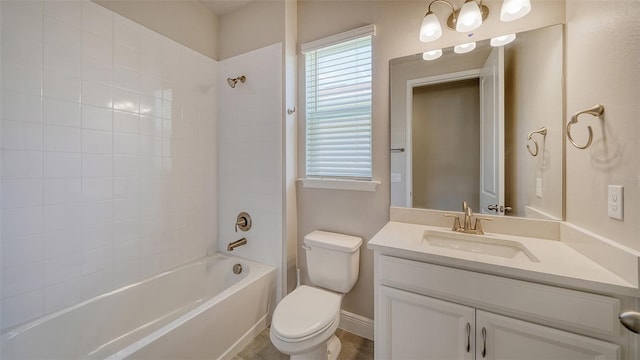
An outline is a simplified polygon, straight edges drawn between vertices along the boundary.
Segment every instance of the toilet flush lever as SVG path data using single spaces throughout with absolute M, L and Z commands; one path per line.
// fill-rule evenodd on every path
M 251 229 L 252 223 L 251 218 L 249 214 L 245 212 L 241 212 L 237 217 L 235 225 L 235 232 L 238 232 L 238 228 L 239 229 L 243 231 L 247 231 Z

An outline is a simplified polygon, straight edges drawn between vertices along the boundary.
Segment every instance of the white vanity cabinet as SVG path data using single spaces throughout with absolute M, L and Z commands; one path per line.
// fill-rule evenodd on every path
M 500 359 L 546 359 L 550 360 L 581 359 L 622 359 L 624 351 L 616 340 L 620 339 L 620 327 L 616 320 L 621 304 L 616 298 L 539 284 L 388 256 L 376 252 L 375 263 L 375 359 L 463 359 L 467 360 Z

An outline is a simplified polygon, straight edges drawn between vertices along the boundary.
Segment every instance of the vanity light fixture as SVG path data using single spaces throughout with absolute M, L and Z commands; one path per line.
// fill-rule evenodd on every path
M 427 60 L 428 61 L 437 59 L 441 57 L 443 53 L 441 48 L 436 50 L 428 51 L 423 53 L 423 60 Z
M 500 19 L 501 21 L 506 22 L 513 21 L 523 17 L 529 13 L 531 9 L 531 5 L 530 0 L 504 0 L 501 8 Z
M 509 35 L 504 35 L 492 38 L 491 37 L 490 44 L 493 47 L 497 47 L 506 45 L 512 42 L 516 39 L 516 35 L 514 34 L 507 34 Z
M 483 0 L 465 0 L 461 8 L 458 11 L 449 1 L 443 0 L 435 0 L 429 3 L 427 11 L 422 21 L 419 33 L 419 38 L 421 42 L 430 42 L 439 39 L 442 35 L 442 28 L 439 20 L 435 13 L 431 10 L 432 5 L 439 3 L 445 4 L 451 8 L 451 13 L 447 19 L 447 27 L 458 32 L 468 33 L 480 27 L 489 14 L 489 8 L 483 4 Z M 530 0 L 504 0 L 501 9 L 500 19 L 504 22 L 516 20 L 524 16 L 530 12 L 531 8 Z
M 468 43 L 462 44 L 454 46 L 454 52 L 458 54 L 462 54 L 467 53 L 473 51 L 476 47 L 476 42 L 472 42 Z

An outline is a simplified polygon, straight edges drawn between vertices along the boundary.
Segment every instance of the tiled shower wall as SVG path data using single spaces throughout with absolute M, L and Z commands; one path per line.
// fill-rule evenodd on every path
M 284 240 L 283 199 L 284 176 L 283 169 L 283 136 L 284 132 L 282 104 L 283 90 L 283 52 L 281 42 L 220 61 L 218 91 L 220 106 L 218 112 L 218 173 L 219 177 L 218 248 L 219 252 L 226 252 L 226 244 L 246 236 L 247 245 L 236 248 L 232 254 L 278 267 L 277 294 L 281 294 L 283 276 L 281 272 Z M 234 231 L 236 216 L 243 211 L 248 212 L 253 220 L 252 228 L 248 232 Z M 236 77 L 246 75 L 246 82 L 237 84 L 235 88 L 230 88 L 224 79 Z
M 215 248 L 216 226 L 216 98 L 217 62 L 138 25 L 89 1 L 2 1 L 1 6 L 1 191 L 1 325 L 4 329 L 133 282 L 204 255 Z

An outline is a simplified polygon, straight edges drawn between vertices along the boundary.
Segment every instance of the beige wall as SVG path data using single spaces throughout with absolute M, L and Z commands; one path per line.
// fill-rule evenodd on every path
M 453 211 L 459 211 L 462 203 L 465 200 L 472 209 L 479 210 L 480 168 L 480 100 L 479 80 L 477 78 L 459 81 L 413 88 L 412 136 L 412 207 Z
M 566 219 L 570 222 L 640 251 L 640 45 L 640 0 L 616 1 L 582 1 L 572 0 L 567 2 L 566 59 L 567 121 L 571 114 L 596 104 L 604 104 L 605 112 L 602 120 L 582 115 L 578 124 L 571 128 L 575 139 L 583 144 L 586 140 L 586 125 L 592 125 L 595 143 L 588 149 L 580 150 L 566 142 Z M 624 185 L 624 221 L 610 219 L 607 214 L 607 188 L 609 184 Z
M 219 23 L 218 51 L 219 59 L 222 60 L 270 45 L 279 42 L 285 42 L 285 2 L 290 2 L 290 0 L 276 0 L 272 1 L 254 1 L 233 12 L 220 16 Z
M 298 4 L 298 43 L 303 43 L 368 24 L 375 24 L 377 34 L 374 39 L 373 88 L 373 178 L 382 182 L 375 193 L 338 190 L 303 189 L 298 183 L 298 241 L 300 246 L 305 234 L 319 229 L 361 236 L 367 242 L 389 219 L 390 190 L 389 183 L 389 59 L 468 41 L 465 35 L 445 30 L 444 36 L 434 44 L 426 45 L 418 41 L 418 30 L 427 6 L 424 1 L 314 1 L 301 0 Z M 508 32 L 521 31 L 564 22 L 564 4 L 560 1 L 534 1 L 531 13 L 520 21 L 509 23 L 500 23 L 498 19 L 500 2 L 492 1 L 487 2 L 492 10 L 485 24 L 474 34 L 477 41 Z M 363 245 L 361 252 L 360 277 L 354 288 L 343 300 L 343 309 L 373 319 L 373 253 Z M 300 79 L 298 85 L 300 93 L 298 106 L 300 110 L 298 158 L 299 175 L 304 176 L 304 109 L 302 88 L 304 88 L 303 57 L 298 60 Z M 304 281 L 308 283 L 305 254 L 299 254 L 299 261 Z
M 191 48 L 213 59 L 218 59 L 217 30 L 218 20 L 216 15 L 197 1 L 189 0 L 92 0 L 100 5 L 128 18 L 181 44 Z
M 563 156 L 564 120 L 563 73 L 563 27 L 559 25 L 518 34 L 517 41 L 505 50 L 505 144 L 506 192 L 505 203 L 513 208 L 511 215 L 518 216 L 533 216 L 524 207 L 529 206 L 556 219 L 563 219 Z M 533 142 L 527 140 L 527 135 L 532 131 L 546 126 L 548 132 L 546 136 L 534 135 L 540 147 L 538 157 L 534 157 L 527 151 L 527 145 L 535 149 Z M 542 179 L 542 198 L 536 197 L 536 178 Z

